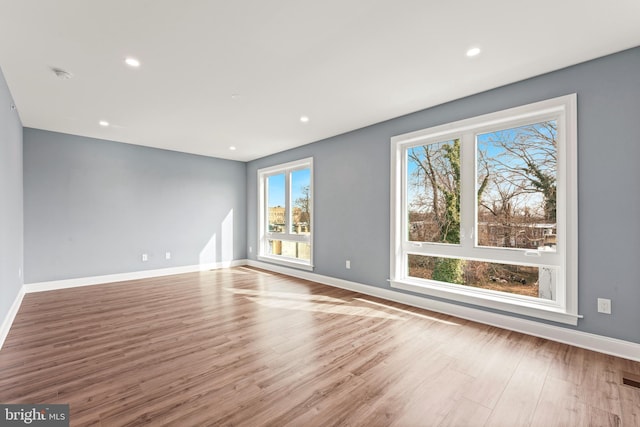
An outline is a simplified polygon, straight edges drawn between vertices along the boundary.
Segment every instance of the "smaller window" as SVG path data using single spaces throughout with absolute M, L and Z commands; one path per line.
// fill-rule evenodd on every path
M 313 185 L 312 173 L 313 158 L 309 158 L 258 170 L 259 206 L 259 246 L 258 259 L 293 267 L 311 270 L 313 266 L 312 249 Z

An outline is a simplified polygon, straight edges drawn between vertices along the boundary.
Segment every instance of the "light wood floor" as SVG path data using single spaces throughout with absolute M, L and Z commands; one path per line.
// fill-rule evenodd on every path
M 27 294 L 0 354 L 0 403 L 70 403 L 72 425 L 120 426 L 125 425 L 351 426 L 640 426 L 640 390 L 620 383 L 623 372 L 640 375 L 640 363 L 630 361 L 422 310 L 272 273 L 244 267 L 47 292 Z

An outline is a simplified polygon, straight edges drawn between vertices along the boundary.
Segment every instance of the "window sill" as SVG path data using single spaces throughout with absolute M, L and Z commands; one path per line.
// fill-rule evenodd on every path
M 529 301 L 523 298 L 498 295 L 472 289 L 468 290 L 456 288 L 429 282 L 416 281 L 410 280 L 390 280 L 391 287 L 431 296 L 475 305 L 517 314 L 575 326 L 580 316 L 576 314 L 568 313 L 561 307 L 552 301 L 548 303 Z
M 270 256 L 258 255 L 258 260 L 275 264 L 277 264 L 293 268 L 310 271 L 313 271 L 314 266 L 312 264 L 305 262 L 297 261 L 294 259 L 274 256 Z

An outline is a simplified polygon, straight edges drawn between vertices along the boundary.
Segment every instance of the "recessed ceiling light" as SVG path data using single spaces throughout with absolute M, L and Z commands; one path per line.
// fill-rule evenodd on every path
M 302 123 L 306 123 L 309 122 L 309 117 L 307 116 L 302 116 L 301 115 L 300 120 Z
M 466 52 L 466 56 L 471 57 L 477 56 L 481 51 L 480 48 L 476 47 L 472 48 L 471 48 Z
M 108 127 L 109 126 L 109 122 L 105 121 L 106 120 L 101 120 L 100 122 L 99 120 L 99 125 L 104 127 Z
M 125 59 L 125 63 L 130 66 L 132 67 L 136 67 L 136 68 L 140 66 L 140 61 L 137 59 L 132 57 L 128 57 Z
M 236 150 L 236 147 L 235 146 L 231 146 L 230 145 L 229 150 L 234 151 Z

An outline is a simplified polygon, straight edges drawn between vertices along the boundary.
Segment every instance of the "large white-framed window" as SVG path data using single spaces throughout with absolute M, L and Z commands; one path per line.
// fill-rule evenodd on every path
M 390 281 L 392 287 L 543 319 L 576 325 L 579 317 L 577 303 L 578 282 L 577 271 L 577 96 L 572 94 L 396 136 L 391 139 L 391 261 Z
M 258 170 L 259 242 L 258 259 L 300 269 L 313 270 L 313 157 L 303 159 Z

